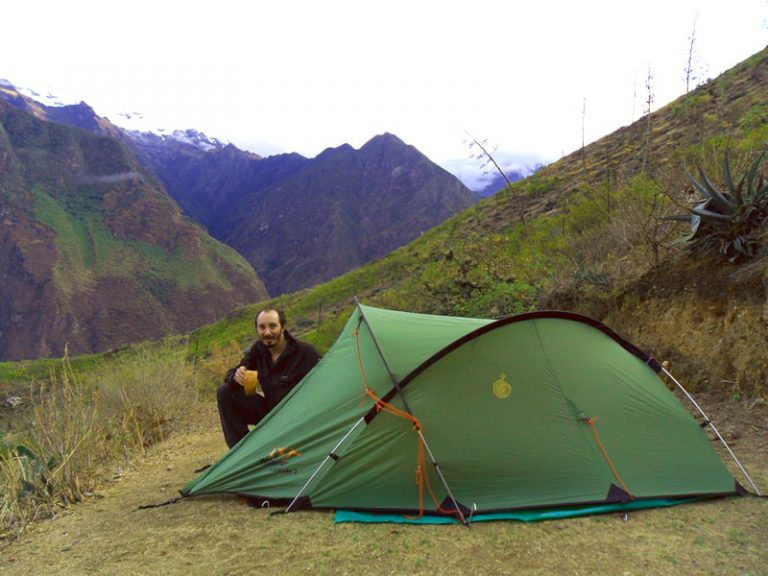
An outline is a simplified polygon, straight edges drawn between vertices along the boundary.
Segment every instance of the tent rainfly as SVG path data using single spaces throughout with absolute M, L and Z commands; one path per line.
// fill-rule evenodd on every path
M 543 311 L 490 320 L 427 315 L 379 309 L 358 304 L 340 336 L 324 358 L 280 404 L 236 446 L 181 490 L 182 496 L 231 493 L 287 504 L 287 511 L 310 507 L 393 513 L 421 517 L 448 515 L 466 523 L 473 516 L 536 509 L 573 509 L 577 507 L 644 503 L 744 493 L 718 456 L 702 428 L 659 378 L 662 366 L 600 322 L 574 313 Z

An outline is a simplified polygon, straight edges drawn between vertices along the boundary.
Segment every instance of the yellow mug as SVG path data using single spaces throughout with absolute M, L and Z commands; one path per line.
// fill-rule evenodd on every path
M 254 370 L 246 370 L 244 376 L 244 392 L 246 396 L 252 396 L 256 395 L 265 396 L 258 380 L 258 371 Z

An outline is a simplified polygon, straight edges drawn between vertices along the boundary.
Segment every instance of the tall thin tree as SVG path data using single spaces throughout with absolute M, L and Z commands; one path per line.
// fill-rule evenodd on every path
M 687 63 L 685 71 L 686 93 L 690 92 L 690 85 L 692 81 L 696 81 L 697 79 L 694 75 L 693 68 L 694 54 L 694 50 L 696 38 L 696 28 L 698 13 L 697 13 L 694 19 L 693 28 L 692 32 L 689 38 L 689 46 Z
M 650 143 L 651 124 L 652 116 L 652 104 L 655 98 L 652 88 L 652 84 L 653 76 L 649 65 L 645 84 L 646 90 L 645 112 L 647 116 L 645 139 L 641 172 L 644 172 L 646 168 Z
M 469 139 L 469 144 L 470 148 L 476 146 L 481 151 L 473 157 L 484 160 L 483 167 L 490 163 L 501 176 L 504 180 L 507 188 L 512 189 L 512 183 L 504 171 L 493 156 L 493 151 L 489 151 L 487 147 L 487 140 L 480 141 L 467 131 L 465 131 Z M 528 237 L 528 228 L 524 209 L 522 206 L 518 212 L 519 217 L 523 227 L 523 233 L 527 240 Z
M 581 136 L 582 142 L 581 151 L 582 163 L 582 167 L 585 171 L 586 167 L 585 140 L 585 129 L 586 107 L 586 97 L 583 97 L 582 108 Z

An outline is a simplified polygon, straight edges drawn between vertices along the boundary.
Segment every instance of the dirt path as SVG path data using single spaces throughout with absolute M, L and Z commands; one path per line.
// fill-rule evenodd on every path
M 19 540 L 0 545 L 0 575 L 144 575 L 329 574 L 540 574 L 555 573 L 584 574 L 768 574 L 768 501 L 746 498 L 636 513 L 628 523 L 616 515 L 531 524 L 500 522 L 477 524 L 473 527 L 334 524 L 329 512 L 312 511 L 278 516 L 242 504 L 238 498 L 225 496 L 184 500 L 173 505 L 140 511 L 139 505 L 162 502 L 174 496 L 185 483 L 195 477 L 194 470 L 218 458 L 225 451 L 213 406 L 206 407 L 197 422 L 154 448 L 84 502 L 50 520 L 34 524 Z M 763 489 L 768 483 L 768 406 L 755 406 L 744 419 L 744 406 L 733 404 L 731 411 L 720 410 L 721 431 L 733 438 L 736 447 Z

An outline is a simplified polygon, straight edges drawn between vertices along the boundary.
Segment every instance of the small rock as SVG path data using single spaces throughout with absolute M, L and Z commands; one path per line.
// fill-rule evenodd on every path
M 0 399 L 0 407 L 11 409 L 15 409 L 23 405 L 24 403 L 23 399 L 18 396 L 10 396 L 5 398 Z

